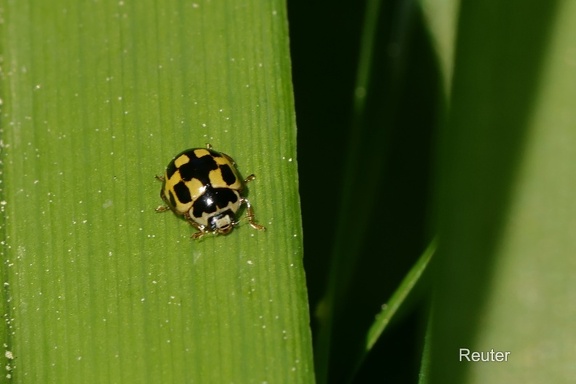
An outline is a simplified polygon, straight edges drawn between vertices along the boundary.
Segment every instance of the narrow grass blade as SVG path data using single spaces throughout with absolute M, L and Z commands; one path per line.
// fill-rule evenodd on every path
M 431 259 L 436 251 L 437 241 L 435 238 L 428 246 L 411 269 L 406 275 L 387 303 L 382 306 L 382 311 L 376 315 L 375 319 L 368 331 L 366 337 L 365 346 L 355 365 L 356 372 L 388 326 L 396 313 L 419 281 L 424 273 L 427 269 Z
M 382 334 L 391 320 L 417 283 L 420 281 L 420 278 L 427 268 L 430 261 L 436 250 L 437 242 L 435 238 L 426 249 L 412 268 L 406 275 L 399 286 L 390 299 L 383 307 L 382 311 L 377 315 L 375 321 L 368 331 L 366 339 L 366 352 L 369 352 Z

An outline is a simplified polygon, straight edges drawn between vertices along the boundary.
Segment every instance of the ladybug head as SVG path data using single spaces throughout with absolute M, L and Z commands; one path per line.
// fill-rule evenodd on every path
M 225 235 L 231 232 L 234 227 L 237 223 L 235 220 L 235 215 L 231 210 L 227 210 L 210 217 L 208 221 L 210 231 L 220 234 Z

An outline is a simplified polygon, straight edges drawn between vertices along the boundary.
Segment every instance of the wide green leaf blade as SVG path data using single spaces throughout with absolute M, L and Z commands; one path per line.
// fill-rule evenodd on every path
M 0 37 L 2 63 L 2 148 L 3 322 L 4 363 L 13 382 L 89 382 L 304 383 L 313 382 L 312 354 L 302 256 L 302 243 L 297 174 L 295 129 L 284 1 L 112 1 L 80 2 L 57 0 L 49 2 L 1 0 Z M 245 219 L 229 236 L 191 241 L 192 228 L 170 213 L 157 214 L 160 184 L 154 178 L 177 152 L 207 144 L 234 157 L 242 174 L 258 176 L 249 186 L 249 198 L 266 233 L 252 230 Z

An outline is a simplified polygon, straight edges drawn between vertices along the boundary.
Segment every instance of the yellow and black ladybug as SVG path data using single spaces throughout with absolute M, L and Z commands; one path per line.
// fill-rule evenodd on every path
M 191 236 L 196 240 L 207 234 L 222 235 L 229 234 L 238 223 L 236 216 L 242 205 L 246 205 L 246 216 L 251 227 L 260 231 L 266 228 L 255 222 L 253 209 L 250 203 L 243 195 L 246 183 L 251 181 L 256 177 L 252 174 L 245 179 L 241 178 L 234 161 L 230 156 L 212 149 L 208 143 L 206 148 L 194 148 L 186 150 L 177 155 L 169 162 L 163 177 L 156 176 L 163 183 L 160 195 L 167 206 L 161 206 L 156 209 L 157 213 L 171 210 L 176 214 L 183 217 L 198 231 Z

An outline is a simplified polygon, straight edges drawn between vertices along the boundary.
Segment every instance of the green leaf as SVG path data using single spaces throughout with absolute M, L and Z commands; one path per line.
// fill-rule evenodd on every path
M 3 59 L 1 96 L 2 162 L 3 326 L 4 363 L 13 382 L 91 382 L 306 383 L 314 382 L 307 299 L 302 261 L 302 233 L 299 205 L 294 114 L 284 1 L 243 0 L 238 2 L 120 1 L 77 2 L 66 0 L 46 2 L 1 0 L 0 50 Z M 190 240 L 193 229 L 170 213 L 156 214 L 160 184 L 154 179 L 177 152 L 207 144 L 234 157 L 244 177 L 253 172 L 258 178 L 248 186 L 257 221 L 268 227 L 266 232 L 253 231 L 245 220 L 229 236 Z

